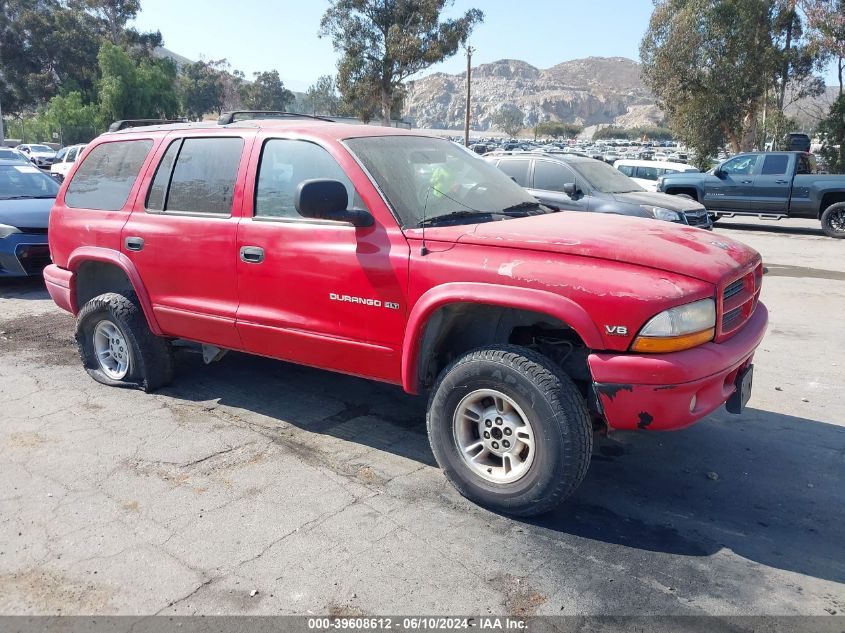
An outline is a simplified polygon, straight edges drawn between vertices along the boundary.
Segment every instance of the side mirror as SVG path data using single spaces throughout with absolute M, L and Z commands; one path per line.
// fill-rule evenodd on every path
M 357 227 L 366 227 L 373 225 L 373 217 L 365 210 L 348 210 L 348 194 L 345 185 L 339 181 L 326 179 L 312 179 L 303 181 L 298 185 L 295 195 L 294 202 L 296 210 L 302 217 L 347 222 Z
M 563 186 L 563 192 L 571 197 L 577 194 L 577 187 L 575 183 L 565 183 Z
M 725 172 L 722 171 L 720 167 L 716 167 L 714 170 L 713 175 L 721 179 L 725 177 Z

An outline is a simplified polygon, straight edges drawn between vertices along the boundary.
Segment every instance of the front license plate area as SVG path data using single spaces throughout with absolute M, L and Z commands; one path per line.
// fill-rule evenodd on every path
M 745 407 L 751 395 L 753 380 L 753 365 L 750 365 L 738 374 L 736 381 L 736 390 L 733 395 L 729 398 L 726 404 L 727 411 L 734 414 L 740 414 Z

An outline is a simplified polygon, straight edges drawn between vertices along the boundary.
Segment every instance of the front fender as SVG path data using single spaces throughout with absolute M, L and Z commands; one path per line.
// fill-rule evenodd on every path
M 82 246 L 71 252 L 67 262 L 67 269 L 74 273 L 73 281 L 74 285 L 78 278 L 76 274 L 83 263 L 93 261 L 111 264 L 119 268 L 125 273 L 131 284 L 153 334 L 160 336 L 162 332 L 154 315 L 149 295 L 133 262 L 121 252 L 106 248 L 90 246 Z M 75 286 L 73 292 L 74 297 L 76 293 Z
M 483 283 L 444 283 L 426 291 L 417 301 L 411 311 L 406 326 L 402 349 L 402 382 L 404 390 L 415 395 L 419 392 L 418 360 L 420 345 L 428 320 L 437 309 L 452 303 L 472 303 L 494 305 L 543 313 L 566 323 L 573 329 L 590 349 L 603 349 L 603 343 L 599 330 L 585 310 L 572 300 L 547 291 Z

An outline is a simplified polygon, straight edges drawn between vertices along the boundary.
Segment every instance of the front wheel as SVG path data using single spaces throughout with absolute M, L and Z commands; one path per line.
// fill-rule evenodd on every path
M 821 226 L 824 233 L 828 236 L 834 238 L 845 238 L 845 202 L 840 202 L 831 205 L 824 211 L 821 217 Z
M 559 367 L 540 354 L 517 346 L 503 345 L 472 351 L 459 358 L 443 371 L 431 396 L 427 420 L 429 437 L 435 458 L 447 477 L 463 496 L 487 508 L 516 516 L 534 516 L 551 510 L 574 492 L 586 474 L 592 449 L 592 426 L 583 399 L 575 386 Z

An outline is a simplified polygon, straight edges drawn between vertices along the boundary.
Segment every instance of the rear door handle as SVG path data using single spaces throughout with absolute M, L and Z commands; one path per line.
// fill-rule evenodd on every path
M 263 262 L 265 254 L 264 248 L 251 246 L 243 246 L 240 250 L 240 260 L 247 263 L 257 264 Z
M 127 237 L 124 242 L 126 249 L 132 251 L 139 251 L 143 250 L 144 246 L 144 239 L 140 237 Z
M 753 180 L 745 180 L 741 181 L 741 184 L 752 184 L 753 182 Z

